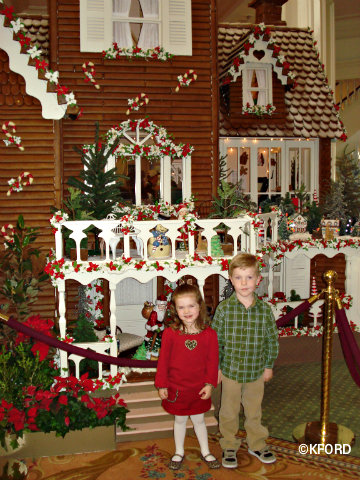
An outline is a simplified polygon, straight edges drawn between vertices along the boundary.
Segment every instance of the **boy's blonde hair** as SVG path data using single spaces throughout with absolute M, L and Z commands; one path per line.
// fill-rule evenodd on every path
M 232 258 L 229 267 L 229 276 L 231 277 L 233 274 L 235 268 L 239 268 L 243 269 L 248 268 L 254 268 L 257 276 L 260 274 L 259 268 L 259 264 L 258 259 L 254 255 L 247 253 L 241 253 Z

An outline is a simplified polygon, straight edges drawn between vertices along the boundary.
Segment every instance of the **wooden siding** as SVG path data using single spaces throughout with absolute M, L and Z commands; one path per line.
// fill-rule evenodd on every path
M 3 132 L 0 145 L 0 225 L 7 223 L 15 224 L 19 214 L 23 215 L 26 225 L 40 228 L 38 240 L 35 245 L 42 250 L 41 260 L 44 264 L 46 255 L 51 247 L 54 247 L 54 238 L 49 224 L 50 212 L 50 207 L 55 205 L 54 181 L 55 177 L 54 160 L 54 128 L 53 121 L 42 118 L 40 101 L 26 94 L 25 89 L 25 80 L 19 75 L 10 71 L 8 57 L 4 51 L 0 50 L 0 81 L 1 85 L 0 106 L 0 125 L 7 121 L 13 121 L 16 125 L 16 135 L 21 137 L 24 151 L 20 151 L 17 147 L 13 146 L 6 147 L 3 141 L 5 137 Z M 32 308 L 32 312 L 53 318 L 55 305 L 54 300 L 54 289 L 49 281 L 43 288 L 36 303 Z M 9 178 L 17 178 L 22 171 L 29 171 L 34 177 L 33 185 L 25 187 L 23 191 L 7 196 Z M 2 238 L 0 248 L 3 249 Z M 0 304 L 5 300 L 0 298 Z
M 74 91 L 79 104 L 84 110 L 83 116 L 75 122 L 63 121 L 64 186 L 70 175 L 78 175 L 81 165 L 79 157 L 71 147 L 92 141 L 94 133 L 94 122 L 99 120 L 101 133 L 105 133 L 110 127 L 129 118 L 125 113 L 128 107 L 127 100 L 143 92 L 149 96 L 149 104 L 138 111 L 131 114 L 130 118 L 142 118 L 147 114 L 155 124 L 165 127 L 169 134 L 173 135 L 175 143 L 190 143 L 195 149 L 192 158 L 192 191 L 200 201 L 211 198 L 213 186 L 214 169 L 217 169 L 217 123 L 212 109 L 217 109 L 212 77 L 216 68 L 216 54 L 213 39 L 216 34 L 214 20 L 213 3 L 206 0 L 196 0 L 192 2 L 193 48 L 193 57 L 178 56 L 167 62 L 152 60 L 148 61 L 137 59 L 130 61 L 125 58 L 114 60 L 104 59 L 100 53 L 81 53 L 79 43 L 79 3 L 68 0 L 58 0 L 57 28 L 59 69 L 63 83 Z M 96 78 L 101 86 L 100 90 L 96 90 L 92 84 L 83 82 L 84 76 L 81 67 L 84 61 L 91 61 L 95 64 Z M 198 75 L 197 81 L 176 93 L 177 76 L 185 73 L 189 69 L 194 69 Z

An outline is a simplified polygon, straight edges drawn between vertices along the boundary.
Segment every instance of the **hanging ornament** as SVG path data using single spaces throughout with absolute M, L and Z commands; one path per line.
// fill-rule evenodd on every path
M 131 111 L 138 111 L 140 107 L 149 103 L 149 100 L 148 96 L 144 93 L 140 93 L 136 98 L 132 99 L 128 99 L 128 102 L 129 108 L 126 112 L 127 115 L 129 115 Z
M 14 122 L 12 121 L 6 121 L 2 126 L 2 130 L 8 139 L 9 140 L 3 140 L 6 146 L 13 144 L 16 145 L 23 152 L 24 148 L 21 144 L 22 141 L 20 137 L 16 136 L 15 137 L 16 130 L 16 126 Z
M 5 242 L 8 243 L 12 244 L 14 242 L 13 237 L 15 233 L 15 230 L 12 224 L 6 224 L 1 228 L 0 232 L 3 237 Z
M 18 179 L 11 178 L 8 182 L 10 188 L 7 192 L 7 196 L 9 196 L 14 192 L 21 192 L 23 189 L 23 187 L 31 185 L 33 182 L 33 175 L 29 172 L 23 172 L 16 178 Z
M 100 89 L 99 85 L 96 81 L 94 77 L 96 72 L 94 66 L 93 62 L 89 61 L 84 63 L 83 62 L 82 69 L 85 75 L 84 79 L 85 83 L 89 83 L 87 82 L 93 83 L 96 89 Z
M 197 75 L 195 71 L 191 69 L 192 70 L 189 70 L 183 75 L 184 76 L 180 75 L 177 77 L 179 82 L 175 90 L 177 92 L 179 91 L 180 87 L 188 86 L 197 79 Z
M 312 296 L 317 295 L 318 292 L 317 289 L 316 283 L 315 276 L 312 277 L 312 281 L 311 294 Z

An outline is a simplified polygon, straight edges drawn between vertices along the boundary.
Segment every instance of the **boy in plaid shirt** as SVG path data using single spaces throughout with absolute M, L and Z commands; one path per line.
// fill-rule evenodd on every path
M 239 416 L 241 405 L 243 405 L 245 420 L 244 425 L 247 436 L 248 451 L 264 463 L 272 463 L 276 461 L 274 454 L 266 447 L 266 442 L 269 432 L 261 423 L 261 407 L 264 391 L 264 383 L 270 380 L 273 375 L 273 365 L 278 353 L 278 333 L 273 314 L 269 305 L 258 298 L 254 293 L 260 281 L 258 261 L 254 255 L 242 253 L 233 258 L 229 267 L 229 277 L 235 291 L 231 296 L 219 304 L 212 323 L 212 328 L 218 333 L 220 361 L 219 382 L 222 381 L 222 388 L 221 405 L 219 417 L 219 426 L 222 437 L 219 442 L 223 450 L 222 465 L 227 468 L 236 468 L 238 464 L 236 454 L 241 442 L 236 436 L 239 426 Z

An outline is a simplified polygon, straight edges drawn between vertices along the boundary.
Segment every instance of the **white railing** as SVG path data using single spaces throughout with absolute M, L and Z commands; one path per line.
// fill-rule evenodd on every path
M 181 240 L 181 230 L 184 225 L 184 220 L 167 220 L 160 219 L 147 221 L 133 221 L 130 233 L 122 233 L 121 230 L 127 225 L 118 220 L 100 220 L 66 221 L 55 225 L 57 231 L 55 235 L 56 253 L 56 259 L 59 260 L 64 257 L 63 244 L 63 230 L 64 226 L 71 231 L 70 237 L 76 242 L 76 260 L 81 262 L 80 253 L 80 242 L 88 236 L 85 230 L 94 225 L 99 231 L 99 238 L 105 242 L 105 261 L 116 260 L 117 256 L 116 245 L 121 241 L 124 245 L 119 252 L 120 256 L 131 257 L 130 239 L 133 238 L 136 242 L 138 247 L 135 255 L 146 261 L 149 257 L 147 248 L 149 241 L 153 236 L 152 230 L 159 224 L 168 230 L 164 233 L 171 246 L 170 259 L 184 258 L 184 248 L 180 250 L 176 248 Z M 211 238 L 226 231 L 227 237 L 231 237 L 233 245 L 231 256 L 235 255 L 240 251 L 255 253 L 258 247 L 268 242 L 277 242 L 277 228 L 278 218 L 276 213 L 257 215 L 264 223 L 264 228 L 254 228 L 252 218 L 247 215 L 226 219 L 197 219 L 195 223 L 195 231 L 191 232 L 184 243 L 185 253 L 193 256 L 197 247 L 194 239 L 199 235 L 206 238 L 207 244 L 207 250 L 206 255 L 211 256 Z M 266 238 L 266 231 L 269 224 L 271 228 L 271 238 Z M 109 257 L 112 252 L 112 258 Z
M 317 327 L 318 323 L 322 323 L 322 312 L 321 308 L 324 303 L 323 299 L 318 300 L 311 305 L 308 311 L 311 318 L 313 319 L 311 327 Z M 306 300 L 300 300 L 298 301 L 279 302 L 274 305 L 269 303 L 271 307 L 274 314 L 276 320 L 280 319 L 283 315 L 282 311 L 284 307 L 288 306 L 294 309 Z M 294 320 L 293 327 L 298 329 L 299 325 L 299 316 L 296 316 Z

